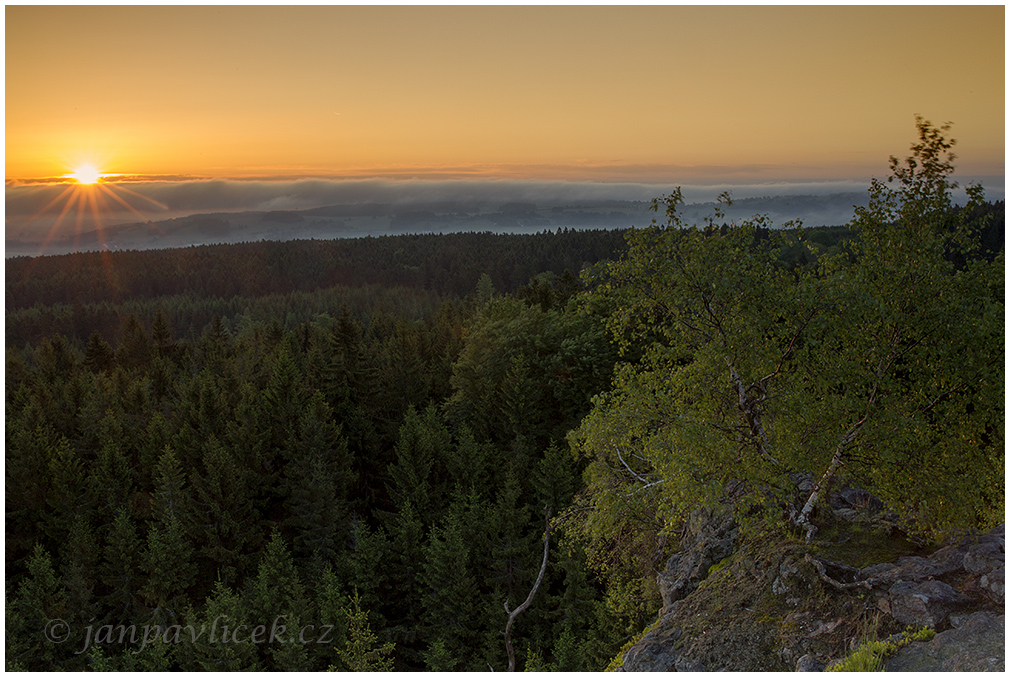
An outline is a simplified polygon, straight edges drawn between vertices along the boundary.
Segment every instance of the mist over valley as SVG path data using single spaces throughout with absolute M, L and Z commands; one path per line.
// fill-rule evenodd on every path
M 154 249 L 239 242 L 374 237 L 389 235 L 466 232 L 524 233 L 561 229 L 606 229 L 648 226 L 656 215 L 650 210 L 651 200 L 664 192 L 660 187 L 648 185 L 577 184 L 557 182 L 356 182 L 356 186 L 318 181 L 287 182 L 284 186 L 219 181 L 142 187 L 144 200 L 128 197 L 130 209 L 109 200 L 97 213 L 77 207 L 61 214 L 61 205 L 45 208 L 54 198 L 41 188 L 8 188 L 5 256 L 60 254 L 76 251 Z M 736 197 L 726 211 L 727 221 L 766 215 L 774 228 L 795 220 L 808 227 L 842 225 L 852 219 L 854 206 L 866 204 L 866 194 L 841 183 L 820 186 L 821 190 L 842 189 L 824 194 L 774 194 L 776 190 L 796 190 L 800 185 L 754 187 L 732 190 L 746 195 L 763 189 L 771 194 Z M 688 188 L 684 194 L 693 199 L 681 211 L 687 223 L 700 223 L 713 212 L 719 187 Z

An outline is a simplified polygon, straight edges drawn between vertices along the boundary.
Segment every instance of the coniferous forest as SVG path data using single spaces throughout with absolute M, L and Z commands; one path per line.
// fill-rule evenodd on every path
M 969 187 L 969 205 L 955 206 L 944 132 L 921 120 L 912 162 L 892 160 L 892 181 L 873 181 L 869 202 L 845 228 L 773 228 L 763 219 L 728 224 L 718 210 L 701 225 L 681 222 L 679 191 L 656 201 L 654 225 L 630 230 L 568 230 L 527 235 L 476 233 L 223 245 L 143 252 L 97 252 L 6 261 L 6 668 L 30 670 L 506 670 L 510 643 L 518 670 L 601 670 L 661 607 L 655 580 L 690 509 L 718 499 L 729 482 L 749 498 L 736 504 L 752 528 L 815 538 L 818 496 L 791 504 L 793 473 L 853 482 L 879 496 L 917 539 L 992 526 L 1003 516 L 1003 207 Z

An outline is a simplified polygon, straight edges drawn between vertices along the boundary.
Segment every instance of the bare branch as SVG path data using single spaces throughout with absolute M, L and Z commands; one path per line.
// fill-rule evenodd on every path
M 511 641 L 511 628 L 518 615 L 530 605 L 544 576 L 548 560 L 551 510 L 549 506 L 545 506 L 545 519 L 544 548 L 543 561 L 538 576 L 534 585 L 525 601 L 513 611 L 509 612 L 508 601 L 505 602 L 505 609 L 509 616 L 505 631 L 505 640 L 508 656 L 508 671 L 515 672 L 515 659 L 514 650 Z
M 616 452 L 620 461 L 631 475 L 640 482 L 647 484 L 650 480 L 644 478 L 633 470 L 631 468 L 624 459 L 621 453 L 619 446 L 611 441 L 612 446 Z

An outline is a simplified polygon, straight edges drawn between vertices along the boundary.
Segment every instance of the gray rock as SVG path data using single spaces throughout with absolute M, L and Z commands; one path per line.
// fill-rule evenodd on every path
M 795 472 L 790 475 L 790 477 L 796 485 L 798 492 L 802 495 L 809 495 L 813 488 L 813 476 L 808 472 Z
M 987 541 L 970 546 L 964 558 L 964 568 L 971 573 L 982 574 L 998 569 L 1003 569 L 1005 565 L 1005 556 L 1003 543 L 993 541 Z
M 874 579 L 889 582 L 895 582 L 900 579 L 900 572 L 898 566 L 893 563 L 881 563 L 868 566 L 860 570 L 860 579 Z
M 926 672 L 949 671 L 984 671 L 1003 672 L 1005 663 L 1005 635 L 1004 616 L 985 611 L 981 611 L 965 616 L 959 617 L 957 626 L 938 634 L 928 642 L 915 642 L 902 648 L 886 662 L 885 671 L 905 671 Z
M 682 633 L 680 629 L 663 623 L 649 632 L 637 643 L 625 653 L 620 671 L 625 672 L 696 672 L 705 671 L 705 665 L 687 658 L 674 648 Z
M 620 671 L 631 672 L 665 672 L 676 671 L 676 662 L 678 655 L 668 650 L 663 645 L 656 643 L 646 643 L 640 642 L 626 652 Z
M 832 509 L 832 514 L 838 519 L 850 522 L 858 521 L 862 514 L 859 510 L 851 508 L 839 508 L 837 509 Z
M 681 550 L 668 559 L 665 569 L 657 575 L 657 582 L 663 602 L 663 614 L 667 613 L 672 605 L 694 591 L 707 576 L 711 567 L 735 552 L 739 531 L 730 509 L 698 509 L 689 517 L 687 532 L 681 542 Z
M 805 654 L 798 659 L 796 663 L 796 672 L 824 672 L 826 667 L 825 664 L 816 659 L 817 658 L 810 654 Z
M 1005 523 L 1001 523 L 1001 524 L 988 531 L 983 535 L 982 540 L 988 540 L 997 541 L 1002 545 L 1005 538 Z
M 846 486 L 836 492 L 831 492 L 828 497 L 829 506 L 836 511 L 849 509 L 871 515 L 883 509 L 883 504 L 879 499 L 863 489 Z
M 979 582 L 980 586 L 989 598 L 1000 605 L 1005 605 L 1004 587 L 1005 570 L 1001 568 L 989 572 L 983 575 Z
M 937 627 L 942 625 L 952 613 L 966 608 L 971 604 L 971 600 L 942 581 L 926 581 L 918 583 L 901 581 L 891 586 L 889 593 L 891 613 L 897 622 L 918 627 Z
M 805 582 L 800 574 L 800 569 L 798 563 L 791 557 L 786 557 L 781 563 L 779 567 L 778 574 L 772 582 L 772 592 L 776 595 L 782 595 L 793 590 L 797 587 L 797 583 Z
M 702 663 L 681 656 L 676 659 L 676 671 L 681 672 L 703 672 L 707 670 Z

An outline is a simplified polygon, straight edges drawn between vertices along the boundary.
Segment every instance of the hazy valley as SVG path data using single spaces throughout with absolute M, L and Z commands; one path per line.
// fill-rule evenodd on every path
M 492 203 L 487 200 L 452 199 L 435 201 L 359 202 L 296 210 L 208 211 L 170 219 L 126 222 L 95 229 L 93 223 L 78 230 L 66 222 L 50 234 L 43 228 L 9 228 L 5 245 L 6 256 L 70 253 L 76 251 L 157 249 L 211 244 L 306 239 L 327 239 L 410 234 L 468 232 L 529 233 L 559 229 L 605 229 L 647 226 L 655 216 L 646 200 L 567 200 L 513 201 Z M 854 205 L 866 205 L 866 193 L 838 193 L 826 195 L 786 195 L 736 199 L 727 210 L 727 219 L 741 219 L 767 214 L 774 228 L 794 219 L 809 227 L 843 225 L 852 218 Z M 711 201 L 686 204 L 681 211 L 686 222 L 699 222 L 713 210 Z

